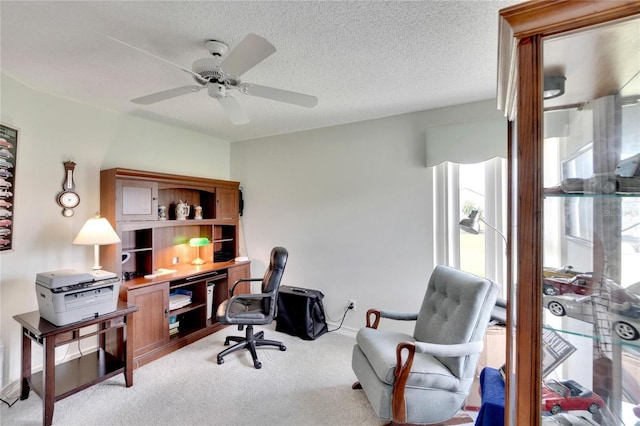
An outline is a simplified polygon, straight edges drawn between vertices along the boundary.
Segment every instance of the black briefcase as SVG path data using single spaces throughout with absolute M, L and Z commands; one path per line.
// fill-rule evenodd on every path
M 278 301 L 278 311 L 276 319 L 276 331 L 282 332 L 308 340 L 313 340 L 320 336 L 328 331 L 322 300 L 324 296 L 321 291 L 295 287 L 285 286 L 281 286 L 279 290 Z

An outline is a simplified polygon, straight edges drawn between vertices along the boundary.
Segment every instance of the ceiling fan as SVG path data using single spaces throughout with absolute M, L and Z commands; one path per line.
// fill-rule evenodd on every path
M 151 104 L 179 96 L 199 91 L 206 88 L 209 95 L 218 101 L 232 123 L 237 125 L 249 123 L 249 118 L 236 99 L 229 92 L 235 90 L 246 95 L 260 97 L 310 108 L 316 106 L 318 101 L 317 97 L 276 88 L 249 83 L 241 82 L 240 76 L 275 52 L 276 48 L 268 41 L 262 37 L 255 34 L 248 34 L 230 53 L 227 44 L 217 40 L 209 40 L 205 42 L 205 46 L 212 56 L 194 61 L 190 70 L 127 43 L 109 36 L 110 39 L 175 66 L 192 75 L 197 84 L 179 87 L 162 91 L 133 99 L 130 102 L 143 105 Z

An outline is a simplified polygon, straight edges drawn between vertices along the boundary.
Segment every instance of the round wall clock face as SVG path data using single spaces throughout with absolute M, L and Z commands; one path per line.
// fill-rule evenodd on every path
M 67 209 L 75 208 L 79 204 L 80 200 L 78 194 L 72 191 L 65 191 L 60 193 L 57 200 L 59 205 L 64 208 Z

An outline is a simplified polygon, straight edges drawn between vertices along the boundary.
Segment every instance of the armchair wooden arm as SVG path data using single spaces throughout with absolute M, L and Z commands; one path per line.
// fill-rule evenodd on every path
M 396 366 L 394 372 L 395 378 L 392 396 L 392 424 L 406 424 L 405 388 L 413 362 L 415 351 L 415 344 L 408 342 L 403 342 L 398 344 L 396 351 Z M 403 350 L 407 352 L 405 361 L 403 363 Z
M 381 315 L 380 310 L 374 309 L 369 309 L 366 314 L 366 327 L 368 328 L 372 328 L 377 329 L 381 318 Z M 373 322 L 371 322 L 372 316 L 373 318 Z
M 402 321 L 413 321 L 417 320 L 418 313 L 413 313 L 390 311 L 386 310 L 368 309 L 366 317 L 366 327 L 371 328 L 377 329 L 381 318 L 385 318 Z M 372 324 L 371 320 L 372 315 L 374 319 Z

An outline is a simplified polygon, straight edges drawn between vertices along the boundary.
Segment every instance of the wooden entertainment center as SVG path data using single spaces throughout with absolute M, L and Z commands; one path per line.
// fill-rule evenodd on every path
M 215 319 L 216 306 L 228 297 L 228 290 L 238 279 L 250 277 L 250 261 L 237 261 L 239 244 L 239 182 L 176 175 L 118 168 L 101 171 L 101 215 L 108 219 L 122 240 L 121 244 L 101 247 L 100 262 L 105 270 L 112 271 L 121 276 L 120 299 L 138 307 L 133 324 L 133 358 L 135 367 L 145 364 L 223 328 Z M 172 310 L 170 304 L 170 293 L 181 292 L 191 295 L 191 303 Z M 183 220 L 176 219 L 175 208 L 180 201 L 190 206 L 190 215 Z M 211 244 L 201 247 L 189 247 L 189 239 L 198 237 L 210 239 Z M 194 219 L 194 206 L 202 206 L 202 219 Z M 160 220 L 158 214 L 159 206 L 166 206 L 166 220 Z M 177 333 L 170 333 L 170 319 L 179 322 Z M 190 263 L 198 257 L 205 259 L 205 264 L 197 265 Z M 240 292 L 251 292 L 245 283 Z

